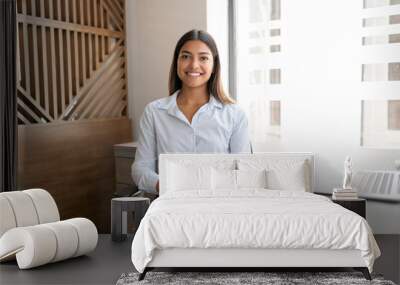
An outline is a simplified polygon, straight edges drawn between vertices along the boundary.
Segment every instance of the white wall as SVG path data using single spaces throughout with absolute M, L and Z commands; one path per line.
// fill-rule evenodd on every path
M 157 99 L 168 96 L 168 82 L 169 70 L 175 46 L 179 38 L 186 32 L 192 29 L 197 29 L 206 30 L 207 26 L 207 2 L 196 0 L 126 0 L 126 27 L 128 67 L 128 93 L 129 115 L 133 123 L 133 129 L 134 139 L 137 139 L 137 126 L 145 106 L 150 102 Z

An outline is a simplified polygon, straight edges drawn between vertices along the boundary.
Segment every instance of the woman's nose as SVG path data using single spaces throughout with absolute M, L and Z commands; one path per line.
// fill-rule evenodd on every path
M 199 67 L 199 61 L 197 59 L 193 59 L 190 64 L 191 69 L 195 69 Z

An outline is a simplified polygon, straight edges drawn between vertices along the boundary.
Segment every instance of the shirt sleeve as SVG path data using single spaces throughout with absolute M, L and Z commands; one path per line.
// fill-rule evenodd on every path
M 153 118 L 150 105 L 147 105 L 140 120 L 139 127 L 139 132 L 138 143 L 134 162 L 132 166 L 132 178 L 140 190 L 152 193 L 157 193 L 156 189 L 156 185 L 159 179 L 159 177 L 156 171 L 157 159 L 156 138 Z
M 230 153 L 250 153 L 251 150 L 248 127 L 248 121 L 246 115 L 244 111 L 238 108 L 235 116 L 234 125 L 232 133 L 229 144 Z

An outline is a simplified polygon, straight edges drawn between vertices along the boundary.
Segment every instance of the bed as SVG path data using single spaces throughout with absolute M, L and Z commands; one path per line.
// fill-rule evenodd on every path
M 360 216 L 334 203 L 326 197 L 313 194 L 314 182 L 314 161 L 312 153 L 261 153 L 257 154 L 211 154 L 168 154 L 160 155 L 159 165 L 160 181 L 160 197 L 153 202 L 142 220 L 132 243 L 132 263 L 141 274 L 138 279 L 143 279 L 147 271 L 160 267 L 234 267 L 238 268 L 273 267 L 351 267 L 362 271 L 366 279 L 370 279 L 374 261 L 379 256 L 380 252 L 368 223 Z

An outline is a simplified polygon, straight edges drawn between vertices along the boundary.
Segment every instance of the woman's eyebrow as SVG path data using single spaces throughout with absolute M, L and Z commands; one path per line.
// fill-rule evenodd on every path
M 200 55 L 212 55 L 208 52 L 204 51 L 202 52 L 197 53 Z M 192 55 L 192 53 L 186 50 L 182 50 L 181 53 L 182 55 L 183 53 Z

